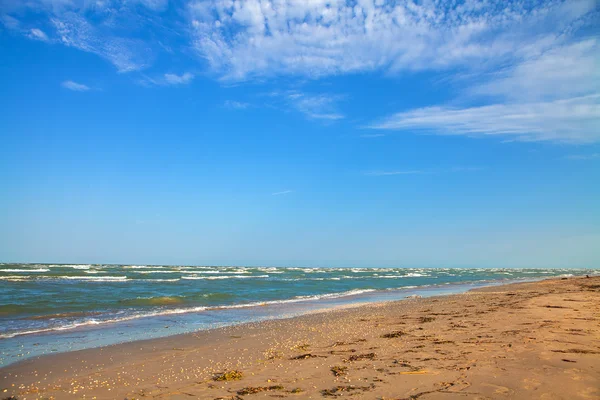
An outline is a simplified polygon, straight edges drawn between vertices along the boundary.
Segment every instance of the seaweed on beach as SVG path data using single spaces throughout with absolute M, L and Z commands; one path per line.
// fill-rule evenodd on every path
M 326 358 L 326 356 L 319 355 L 315 355 L 311 353 L 307 353 L 292 357 L 291 356 L 290 360 L 300 360 L 312 358 Z
M 367 341 L 366 339 L 362 338 L 351 341 L 337 341 L 333 343 L 330 347 L 344 346 L 349 345 L 365 342 Z
M 403 361 L 394 360 L 393 363 L 400 367 L 404 368 L 408 368 L 410 372 L 421 371 L 421 368 L 419 367 L 414 366 Z
M 255 394 L 261 392 L 279 390 L 283 390 L 284 388 L 283 386 L 279 385 L 274 385 L 270 386 L 248 387 L 242 389 L 238 391 L 237 392 L 238 395 L 242 395 Z
M 347 374 L 348 368 L 349 367 L 343 366 L 335 366 L 331 368 L 331 370 L 335 377 L 336 376 L 343 376 Z
M 435 339 L 433 342 L 433 344 L 455 344 L 455 341 L 449 340 L 445 340 Z
M 305 351 L 309 349 L 310 345 L 305 343 L 304 344 L 300 344 L 293 347 L 292 346 L 292 350 L 297 351 Z
M 352 385 L 342 386 L 338 386 L 331 389 L 326 389 L 320 391 L 323 396 L 341 396 L 343 392 L 362 391 L 367 391 L 371 390 L 375 387 L 373 384 L 370 386 L 356 386 Z
M 420 323 L 426 323 L 434 321 L 436 319 L 433 317 L 420 317 L 419 320 Z
M 291 390 L 290 389 L 289 393 L 296 394 L 302 393 L 304 391 L 300 388 L 295 388 Z
M 403 331 L 395 331 L 393 332 L 392 332 L 382 335 L 382 338 L 395 338 L 400 337 L 405 335 L 407 334 Z
M 241 371 L 233 370 L 215 375 L 213 378 L 214 381 L 229 381 L 238 380 L 242 379 L 243 375 Z
M 565 350 L 552 350 L 552 352 L 561 353 L 566 353 L 585 354 L 600 354 L 600 351 L 589 350 L 585 349 L 569 349 Z
M 374 354 L 376 353 L 367 353 L 365 354 L 353 355 L 343 361 L 349 362 L 365 360 L 374 360 L 376 355 Z
M 331 346 L 332 347 L 343 346 L 350 345 L 354 342 L 339 341 L 335 341 Z
M 329 354 L 336 355 L 343 355 L 346 353 L 355 353 L 356 351 L 356 349 L 349 349 L 345 350 L 333 350 L 329 351 Z

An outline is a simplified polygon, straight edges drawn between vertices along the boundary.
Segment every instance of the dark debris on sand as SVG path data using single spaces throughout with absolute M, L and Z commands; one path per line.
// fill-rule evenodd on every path
M 248 387 L 242 389 L 238 391 L 237 392 L 238 395 L 242 395 L 255 394 L 261 392 L 279 390 L 283 390 L 284 388 L 283 386 L 279 385 L 274 385 L 270 386 Z
M 335 397 L 343 395 L 344 392 L 365 391 L 370 391 L 375 387 L 374 383 L 369 386 L 356 386 L 354 385 L 338 386 L 331 389 L 325 389 L 320 392 L 324 396 L 335 396 Z
M 214 381 L 229 381 L 238 380 L 242 379 L 243 375 L 241 371 L 233 370 L 215 375 L 213 378 Z

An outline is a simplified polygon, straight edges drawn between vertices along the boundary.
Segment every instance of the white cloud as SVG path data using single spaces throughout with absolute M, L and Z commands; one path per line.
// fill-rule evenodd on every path
M 408 130 L 450 135 L 489 136 L 508 135 L 518 140 L 531 141 L 543 140 L 570 143 L 588 143 L 600 141 L 600 94 L 592 95 L 548 102 L 501 104 L 466 108 L 428 107 L 397 113 L 371 126 L 376 129 Z
M 91 90 L 89 89 L 91 88 L 86 85 L 75 82 L 74 81 L 68 80 L 69 81 L 65 81 L 61 84 L 63 87 L 73 91 L 77 91 L 81 92 Z
M 149 65 L 151 56 L 148 46 L 142 41 L 137 39 L 124 38 L 112 35 L 112 32 L 105 32 L 91 24 L 87 19 L 80 15 L 73 12 L 65 12 L 58 17 L 52 18 L 51 21 L 57 33 L 59 41 L 64 45 L 95 54 L 106 59 L 114 65 L 119 72 L 129 72 L 143 69 Z
M 323 94 L 315 95 L 309 95 L 301 93 L 295 93 L 288 96 L 288 97 L 299 111 L 303 113 L 310 118 L 314 119 L 331 120 L 337 120 L 345 118 L 341 113 L 335 112 L 335 103 L 338 99 L 337 97 Z
M 195 76 L 191 72 L 186 72 L 180 75 L 170 73 L 166 73 L 159 77 L 152 77 L 144 76 L 144 78 L 138 81 L 141 85 L 148 86 L 175 86 L 186 85 L 192 82 Z
M 149 26 L 160 29 L 160 25 L 147 13 L 139 13 L 134 4 L 141 3 L 153 11 L 159 11 L 167 4 L 167 0 L 96 1 L 80 0 L 7 0 L 0 4 L 0 16 L 4 25 L 20 32 L 24 35 L 33 39 L 57 43 L 95 54 L 111 62 L 119 72 L 128 72 L 142 69 L 152 63 L 154 42 L 139 39 L 141 33 Z M 20 16 L 18 20 L 13 16 Z M 43 26 L 44 30 L 37 27 Z
M 31 28 L 28 37 L 35 40 L 45 41 L 49 40 L 47 35 L 41 30 L 37 28 Z
M 113 63 L 120 72 L 140 70 L 151 64 L 155 52 L 161 49 L 174 49 L 189 44 L 206 60 L 214 73 L 225 79 L 240 80 L 276 75 L 318 76 L 380 70 L 391 72 L 434 70 L 494 71 L 504 65 L 525 62 L 532 57 L 539 57 L 557 46 L 567 46 L 574 32 L 583 27 L 593 27 L 599 15 L 596 0 L 506 1 L 502 0 L 451 2 L 440 1 L 384 0 L 188 0 L 170 3 L 166 0 L 27 0 L 5 0 L 0 7 L 0 13 L 5 24 L 14 24 L 14 16 L 27 15 L 31 21 L 45 25 L 50 20 L 54 26 L 52 33 L 44 27 L 44 33 L 66 45 L 97 54 Z M 161 13 L 167 9 L 173 9 L 173 13 Z
M 182 85 L 189 84 L 193 80 L 194 76 L 192 73 L 186 72 L 181 75 L 167 73 L 164 76 L 165 83 L 172 85 Z
M 552 47 L 580 25 L 594 23 L 585 19 L 596 10 L 595 0 L 563 1 L 553 0 L 542 3 L 507 2 L 502 0 L 483 3 L 469 0 L 457 5 L 442 1 L 414 2 L 410 0 L 362 0 L 353 2 L 342 0 L 203 0 L 191 2 L 189 6 L 195 48 L 209 63 L 217 73 L 227 79 L 237 80 L 276 74 L 318 76 L 380 69 L 394 71 L 441 70 L 451 68 L 486 69 L 500 65 L 507 61 L 526 57 L 533 52 L 542 52 Z
M 477 83 L 466 90 L 467 97 L 485 96 L 494 99 L 492 103 L 484 106 L 459 108 L 442 105 L 404 111 L 388 117 L 372 125 L 375 129 L 416 130 L 437 134 L 478 136 L 495 135 L 509 136 L 517 140 L 549 141 L 571 143 L 591 143 L 600 141 L 600 44 L 597 38 L 586 38 L 539 52 L 532 51 L 527 60 L 506 67 L 494 73 L 483 75 Z
M 469 77 L 459 81 L 464 91 L 457 99 L 464 104 L 465 97 L 494 99 L 491 104 L 457 108 L 444 105 L 396 113 L 373 126 L 380 129 L 418 129 L 440 134 L 487 135 L 508 135 L 519 140 L 546 140 L 566 142 L 593 142 L 598 140 L 597 95 L 600 91 L 600 47 L 595 37 L 576 35 L 593 27 L 600 14 L 594 0 L 527 2 L 514 1 L 466 2 L 457 5 L 441 1 L 424 2 L 380 0 L 364 0 L 353 2 L 342 0 L 213 0 L 192 2 L 189 7 L 195 48 L 223 80 L 244 80 L 273 75 L 320 76 L 379 70 L 394 73 L 421 71 L 447 72 L 454 78 L 458 76 Z M 327 120 L 339 119 L 344 116 L 330 106 L 335 103 L 326 97 L 304 97 L 300 92 L 297 98 L 288 97 L 289 104 L 309 118 Z
M 273 92 L 268 95 L 275 97 L 283 101 L 289 107 L 303 114 L 310 119 L 326 121 L 331 122 L 345 118 L 343 114 L 339 112 L 337 103 L 345 97 L 342 96 L 323 93 L 306 93 L 295 90 L 281 92 Z
M 399 0 L 188 0 L 170 3 L 166 0 L 27 0 L 6 0 L 0 3 L 0 16 L 5 27 L 33 38 L 58 43 L 100 56 L 114 65 L 119 72 L 139 71 L 151 65 L 158 50 L 174 54 L 183 46 L 191 47 L 205 60 L 209 70 L 220 79 L 238 81 L 278 76 L 314 77 L 375 71 L 390 75 L 425 71 L 444 74 L 460 91 L 449 106 L 445 104 L 397 113 L 373 125 L 381 129 L 423 129 L 432 133 L 476 135 L 508 135 L 520 140 L 549 140 L 581 143 L 597 141 L 597 96 L 600 91 L 600 40 L 595 26 L 600 17 L 597 0 L 547 0 L 543 1 L 465 0 L 460 2 Z M 281 103 L 311 119 L 332 122 L 346 117 L 338 109 L 339 96 L 293 92 L 279 94 Z M 180 75 L 170 73 L 143 79 L 141 83 L 152 85 L 187 85 L 195 78 L 191 72 Z M 171 8 L 177 12 L 162 13 Z
M 600 93 L 600 44 L 597 38 L 587 38 L 571 43 L 557 46 L 539 54 L 532 54 L 524 61 L 503 69 L 491 75 L 488 81 L 470 89 L 472 94 L 497 96 L 513 101 L 550 100 L 584 95 L 594 93 Z
M 289 194 L 293 192 L 292 190 L 284 190 L 286 191 L 275 192 L 270 195 L 276 196 Z

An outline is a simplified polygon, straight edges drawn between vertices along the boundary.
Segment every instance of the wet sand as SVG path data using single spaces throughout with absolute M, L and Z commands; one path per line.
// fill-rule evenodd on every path
M 328 398 L 345 397 L 372 399 L 497 399 L 600 399 L 600 277 L 547 280 L 478 289 L 464 294 L 368 305 L 319 313 L 288 319 L 248 324 L 195 333 L 34 358 L 0 369 L 0 398 L 35 399 L 190 399 Z

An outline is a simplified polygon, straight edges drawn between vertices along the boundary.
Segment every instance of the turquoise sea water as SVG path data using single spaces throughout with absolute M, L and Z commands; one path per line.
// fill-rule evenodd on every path
M 434 294 L 460 291 L 476 286 L 557 276 L 594 274 L 599 271 L 592 269 L 551 269 L 363 268 L 303 268 L 128 265 L 82 265 L 6 264 L 0 264 L 0 365 L 15 361 L 20 357 L 94 346 L 141 338 L 155 337 L 236 323 L 297 314 L 320 308 L 348 303 L 400 299 L 410 294 Z

